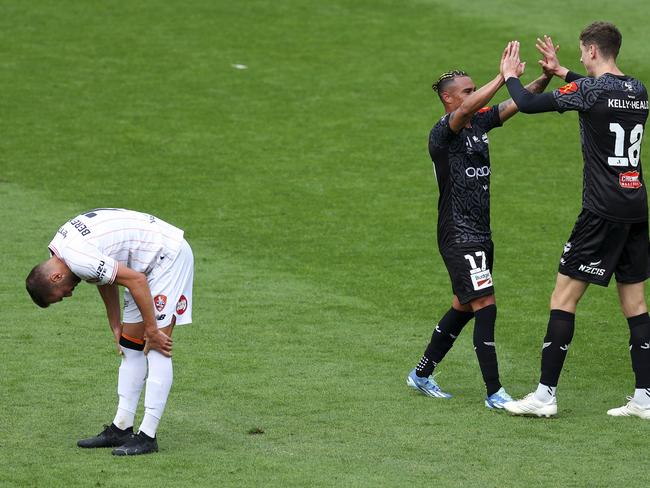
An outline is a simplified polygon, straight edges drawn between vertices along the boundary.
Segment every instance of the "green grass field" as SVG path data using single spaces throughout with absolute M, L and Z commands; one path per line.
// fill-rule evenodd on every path
M 483 408 L 484 391 L 468 330 L 439 368 L 439 382 L 456 396 L 447 402 L 428 399 L 407 389 L 404 378 L 420 357 L 437 319 L 450 305 L 450 284 L 435 244 L 437 190 L 426 147 L 428 131 L 443 110 L 429 89 L 436 74 L 456 66 L 468 70 L 479 85 L 496 75 L 501 51 L 509 39 L 521 40 L 528 81 L 537 76 L 535 37 L 548 32 L 561 44 L 560 61 L 580 71 L 577 33 L 594 19 L 615 21 L 625 35 L 619 64 L 623 70 L 649 83 L 647 4 L 632 1 L 550 2 L 533 6 L 526 1 L 346 0 L 57 1 L 0 2 L 0 65 L 3 77 L 0 122 L 1 303 L 4 314 L 0 337 L 0 486 L 241 486 L 245 487 L 452 486 L 647 486 L 649 425 L 639 420 L 607 418 L 606 409 L 622 405 L 634 386 L 627 346 L 628 328 L 618 308 L 615 289 L 590 289 L 578 310 L 576 336 L 559 386 L 559 417 L 551 420 L 512 418 Z M 147 211 L 184 228 L 196 258 L 194 324 L 175 331 L 175 380 L 159 434 L 159 454 L 118 460 L 107 451 L 81 451 L 75 440 L 98 432 L 114 417 L 118 360 L 99 296 L 92 286 L 81 285 L 72 299 L 44 311 L 34 306 L 24 290 L 24 278 L 33 265 L 48 256 L 46 246 L 60 224 L 85 209 L 118 206 Z M 496 247 L 497 337 L 503 383 L 515 397 L 528 393 L 537 384 L 540 349 L 557 262 L 580 208 L 582 167 L 576 114 L 520 115 L 491 134 L 493 235 Z

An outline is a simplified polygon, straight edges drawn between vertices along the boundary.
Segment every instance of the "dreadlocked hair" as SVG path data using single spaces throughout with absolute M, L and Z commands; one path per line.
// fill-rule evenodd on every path
M 440 75 L 438 79 L 432 84 L 432 88 L 440 97 L 440 94 L 453 79 L 457 77 L 461 77 L 470 76 L 465 71 L 456 69 L 457 70 L 451 70 Z

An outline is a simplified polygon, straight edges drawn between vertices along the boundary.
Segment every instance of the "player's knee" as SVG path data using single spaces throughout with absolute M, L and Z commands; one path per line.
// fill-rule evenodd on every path
M 578 300 L 570 294 L 555 289 L 551 295 L 550 308 L 552 310 L 561 310 L 566 311 L 574 314 L 577 308 Z
M 621 300 L 621 309 L 624 316 L 628 318 L 637 316 L 643 314 L 647 312 L 647 306 L 644 298 L 643 297 L 633 300 Z
M 122 334 L 120 338 L 119 344 L 124 348 L 133 350 L 138 351 L 143 351 L 145 343 L 144 340 L 136 338 L 123 334 Z
M 475 312 L 484 308 L 491 305 L 495 304 L 495 295 L 488 295 L 490 296 L 481 297 L 474 299 L 470 303 L 471 310 Z
M 472 307 L 468 304 L 461 304 L 457 296 L 455 294 L 453 297 L 452 304 L 452 308 L 459 311 L 464 312 L 472 312 Z

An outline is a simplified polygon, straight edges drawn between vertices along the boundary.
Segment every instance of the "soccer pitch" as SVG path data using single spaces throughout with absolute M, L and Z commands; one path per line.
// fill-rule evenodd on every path
M 538 75 L 534 38 L 549 33 L 560 46 L 560 62 L 579 72 L 579 30 L 596 19 L 614 22 L 624 34 L 619 67 L 649 85 L 647 4 L 629 0 L 557 1 L 533 5 L 527 1 L 346 0 L 197 0 L 83 1 L 0 2 L 0 62 L 3 80 L 0 125 L 0 215 L 2 219 L 0 301 L 5 314 L 0 333 L 0 486 L 262 486 L 266 487 L 351 486 L 646 486 L 649 422 L 605 416 L 606 409 L 622 405 L 634 386 L 628 351 L 628 327 L 619 310 L 615 289 L 590 288 L 577 311 L 575 337 L 558 388 L 559 417 L 548 420 L 509 417 L 483 407 L 484 390 L 468 329 L 438 369 L 438 381 L 455 396 L 449 401 L 426 398 L 406 388 L 405 377 L 421 356 L 436 320 L 450 305 L 450 283 L 435 243 L 437 189 L 427 150 L 427 132 L 444 110 L 429 88 L 435 76 L 451 68 L 465 68 L 479 86 L 496 76 L 502 49 L 510 39 L 521 40 L 527 82 Z M 47 244 L 60 224 L 81 211 L 99 207 L 124 207 L 149 212 L 183 228 L 196 258 L 194 323 L 174 332 L 174 383 L 159 431 L 160 453 L 118 460 L 107 450 L 80 450 L 76 439 L 98 433 L 115 414 L 118 359 L 99 296 L 92 286 L 80 285 L 71 299 L 43 311 L 33 305 L 24 289 L 24 278 L 34 264 L 47 257 Z M 502 382 L 518 398 L 537 386 L 540 353 L 559 256 L 580 209 L 582 166 L 576 113 L 518 116 L 490 134 L 492 170 L 492 223 L 495 252 L 494 276 L 499 313 L 496 332 Z M 504 88 L 493 100 L 508 98 Z

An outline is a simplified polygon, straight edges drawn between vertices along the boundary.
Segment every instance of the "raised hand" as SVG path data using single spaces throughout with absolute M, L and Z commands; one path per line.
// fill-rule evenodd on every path
M 511 77 L 520 77 L 524 72 L 526 63 L 520 61 L 519 54 L 520 43 L 517 41 L 510 41 L 506 47 L 501 63 L 501 73 L 504 79 L 506 80 Z
M 560 46 L 554 44 L 550 36 L 544 35 L 544 39 L 537 38 L 536 43 L 536 48 L 544 58 L 538 61 L 544 73 L 550 76 L 554 75 L 558 75 L 561 66 L 557 57 L 557 51 L 559 51 Z

